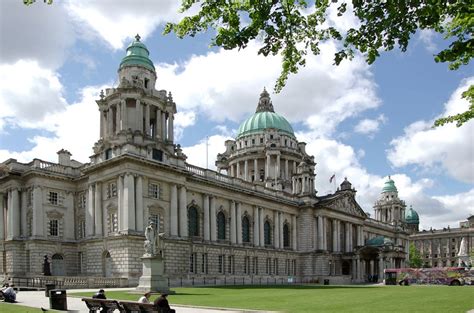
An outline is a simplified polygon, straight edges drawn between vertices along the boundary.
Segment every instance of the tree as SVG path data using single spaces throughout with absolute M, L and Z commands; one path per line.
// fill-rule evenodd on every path
M 335 40 L 341 43 L 340 48 L 334 56 L 334 62 L 337 66 L 345 59 L 352 59 L 356 50 L 363 53 L 368 63 L 372 64 L 379 56 L 379 50 L 391 51 L 397 45 L 402 52 L 406 51 L 411 37 L 417 30 L 432 30 L 443 35 L 449 45 L 435 56 L 435 62 L 447 62 L 452 70 L 458 69 L 461 65 L 467 65 L 474 55 L 474 41 L 472 37 L 474 26 L 474 7 L 471 1 L 459 0 L 393 0 L 387 1 L 353 0 L 348 2 L 335 0 L 318 0 L 312 1 L 293 0 L 182 0 L 181 12 L 195 12 L 193 7 L 200 5 L 199 12 L 183 18 L 179 23 L 167 23 L 164 34 L 173 32 L 180 38 L 215 29 L 216 34 L 211 41 L 211 45 L 229 49 L 243 49 L 253 40 L 262 45 L 257 53 L 267 56 L 280 54 L 282 58 L 282 69 L 275 86 L 275 92 L 281 91 L 290 74 L 296 74 L 301 67 L 305 65 L 306 57 L 309 53 L 316 55 L 320 54 L 319 43 L 329 40 Z M 346 32 L 342 32 L 326 22 L 326 17 L 331 6 L 336 6 L 337 14 L 340 18 L 350 10 L 358 20 L 360 24 L 355 28 L 351 28 Z M 474 116 L 474 90 L 472 86 L 463 95 L 471 104 L 469 110 L 461 114 L 440 119 L 436 122 L 436 126 L 455 121 L 459 127 Z
M 423 265 L 423 261 L 420 252 L 417 250 L 415 245 L 413 244 L 415 243 L 410 243 L 409 248 L 409 259 L 408 263 L 409 267 L 414 268 L 421 268 Z

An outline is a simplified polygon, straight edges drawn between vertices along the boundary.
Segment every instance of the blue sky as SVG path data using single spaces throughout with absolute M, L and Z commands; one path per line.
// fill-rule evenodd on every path
M 30 7 L 23 6 L 19 0 L 0 1 L 0 161 L 13 158 L 26 163 L 35 158 L 57 161 L 56 152 L 63 148 L 69 150 L 78 161 L 87 162 L 94 142 L 98 139 L 99 117 L 95 101 L 100 90 L 115 85 L 118 65 L 134 35 L 139 32 L 150 51 L 158 76 L 156 88 L 171 91 L 177 104 L 176 128 L 177 142 L 182 145 L 190 163 L 205 167 L 205 141 L 209 138 L 209 167 L 213 167 L 215 155 L 224 150 L 224 141 L 233 137 L 240 123 L 254 112 L 260 93 L 264 87 L 271 91 L 280 70 L 280 59 L 276 57 L 265 58 L 257 55 L 258 42 L 241 51 L 226 51 L 208 46 L 212 33 L 181 40 L 171 35 L 161 36 L 165 21 L 178 21 L 177 1 L 168 0 L 156 1 L 58 1 L 52 6 L 44 5 L 41 1 Z M 422 228 L 454 226 L 474 212 L 474 121 L 460 128 L 451 125 L 435 129 L 430 128 L 437 117 L 466 110 L 468 103 L 460 99 L 460 92 L 474 82 L 474 74 L 472 64 L 451 72 L 446 65 L 434 63 L 433 55 L 447 43 L 434 33 L 424 30 L 414 35 L 407 52 L 394 51 L 384 54 L 370 67 L 360 55 L 336 68 L 332 64 L 336 44 L 332 42 L 323 43 L 321 56 L 309 58 L 306 67 L 297 75 L 291 76 L 285 89 L 279 94 L 271 93 L 275 110 L 291 122 L 299 140 L 307 142 L 307 151 L 315 156 L 318 195 L 335 191 L 328 179 L 334 172 L 339 185 L 346 176 L 358 191 L 357 199 L 366 212 L 370 212 L 388 175 L 394 179 L 402 199 L 420 213 Z M 335 19 L 333 13 L 327 20 L 342 29 L 355 23 L 354 18 Z

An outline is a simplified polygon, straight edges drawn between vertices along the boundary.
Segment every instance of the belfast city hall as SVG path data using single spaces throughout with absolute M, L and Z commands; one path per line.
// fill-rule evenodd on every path
M 14 159 L 1 160 L 0 169 L 0 278 L 28 277 L 32 278 L 44 276 L 44 261 L 49 262 L 52 277 L 93 278 L 120 282 L 120 286 L 136 286 L 142 273 L 144 230 L 152 220 L 162 235 L 162 255 L 169 284 L 224 284 L 231 281 L 246 284 L 329 281 L 339 284 L 361 283 L 370 278 L 381 281 L 384 268 L 398 268 L 408 266 L 409 242 L 414 242 L 422 252 L 423 261 L 432 266 L 453 266 L 461 238 L 467 237 L 470 250 L 473 245 L 474 221 L 471 217 L 458 228 L 441 231 L 419 232 L 419 215 L 400 198 L 394 181 L 388 177 L 378 199 L 374 204 L 375 213 L 371 218 L 356 201 L 356 191 L 347 177 L 332 195 L 317 196 L 315 186 L 317 160 L 305 151 L 305 143 L 298 141 L 289 122 L 277 113 L 266 90 L 255 92 L 256 112 L 242 122 L 234 140 L 225 141 L 225 151 L 216 157 L 216 171 L 189 164 L 179 144 L 174 142 L 173 123 L 177 108 L 170 93 L 155 89 L 157 76 L 147 48 L 137 35 L 119 65 L 117 86 L 103 91 L 97 101 L 100 131 L 88 164 L 75 161 L 67 150 L 58 151 L 58 163 L 35 159 L 23 164 Z

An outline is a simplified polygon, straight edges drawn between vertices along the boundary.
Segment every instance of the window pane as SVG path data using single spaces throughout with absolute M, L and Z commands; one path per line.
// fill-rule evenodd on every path
M 217 216 L 218 235 L 218 239 L 223 240 L 225 240 L 225 217 L 223 212 L 219 212 Z

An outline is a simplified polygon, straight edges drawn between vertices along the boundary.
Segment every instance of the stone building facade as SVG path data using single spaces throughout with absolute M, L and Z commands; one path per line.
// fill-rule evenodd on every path
M 408 255 L 408 227 L 405 221 L 405 203 L 399 199 L 393 180 L 388 180 L 375 207 L 375 219 L 370 218 L 355 200 L 356 191 L 347 178 L 334 194 L 318 197 L 314 186 L 316 161 L 305 150 L 305 144 L 298 141 L 286 119 L 275 112 L 268 93 L 264 90 L 260 96 L 255 114 L 242 123 L 236 139 L 225 142 L 226 151 L 216 157 L 217 172 L 188 164 L 179 144 L 174 143 L 173 125 L 176 106 L 170 93 L 155 89 L 157 75 L 147 49 L 138 36 L 127 49 L 118 71 L 119 86 L 105 90 L 97 101 L 100 123 L 100 132 L 89 163 L 83 164 L 72 159 L 68 150 L 58 151 L 58 164 L 36 159 L 27 164 L 10 159 L 0 164 L 0 274 L 10 277 L 41 277 L 43 257 L 48 255 L 54 276 L 115 277 L 126 279 L 128 285 L 136 285 L 141 274 L 145 226 L 152 220 L 164 234 L 165 271 L 171 282 L 178 280 L 182 283 L 224 283 L 229 280 L 256 284 L 266 280 L 286 281 L 289 276 L 306 282 L 330 278 L 339 283 L 362 282 L 369 276 L 381 276 L 384 268 L 405 266 Z

